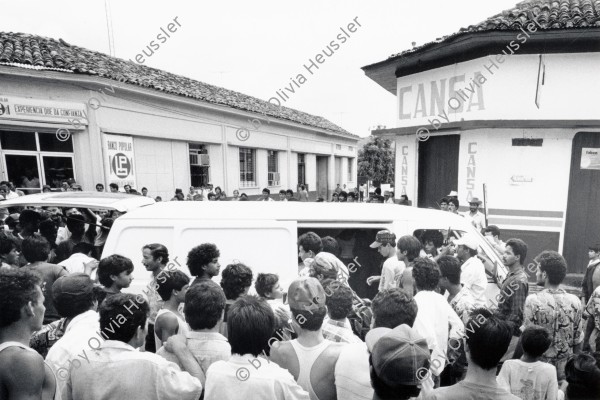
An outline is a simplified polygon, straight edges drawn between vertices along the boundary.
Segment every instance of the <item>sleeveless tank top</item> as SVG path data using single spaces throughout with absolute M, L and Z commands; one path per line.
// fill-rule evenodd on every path
M 310 399 L 314 399 L 318 400 L 318 397 L 314 391 L 310 381 L 310 376 L 312 368 L 316 360 L 331 343 L 330 341 L 326 340 L 314 347 L 306 347 L 302 345 L 295 339 L 290 342 L 299 360 L 299 375 L 297 381 L 298 385 L 308 392 L 310 396 Z
M 178 329 L 177 334 L 186 336 L 190 331 L 189 327 L 185 320 L 180 317 L 176 314 L 169 310 L 163 308 L 157 312 L 156 319 L 157 320 L 159 316 L 166 313 L 170 313 L 174 315 L 177 319 L 179 325 Z M 162 342 L 154 332 L 156 347 L 156 352 L 163 346 Z
M 26 350 L 31 351 L 37 354 L 36 351 L 26 346 L 21 343 L 12 341 L 14 342 L 7 342 L 0 344 L 0 352 L 7 348 L 12 347 L 18 347 Z M 45 369 L 50 370 L 55 382 L 55 392 L 53 396 L 53 400 L 61 400 L 60 392 L 58 389 L 58 381 L 53 369 L 44 361 Z

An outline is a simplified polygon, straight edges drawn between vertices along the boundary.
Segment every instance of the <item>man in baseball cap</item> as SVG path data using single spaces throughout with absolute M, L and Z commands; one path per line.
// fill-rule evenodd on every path
M 372 248 L 376 248 L 379 253 L 383 256 L 385 260 L 382 267 L 382 271 L 380 276 L 372 276 L 367 279 L 367 284 L 370 285 L 375 282 L 379 281 L 379 286 L 378 290 L 381 291 L 395 287 L 397 287 L 397 282 L 396 277 L 399 277 L 404 271 L 406 267 L 403 261 L 398 260 L 396 253 L 396 235 L 388 230 L 382 230 L 377 233 L 375 241 L 369 246 Z
M 429 376 L 430 354 L 426 340 L 418 335 L 415 330 L 406 324 L 402 324 L 393 329 L 383 327 L 372 329 L 366 336 L 366 344 L 370 353 L 371 383 L 375 392 L 375 399 L 406 399 L 419 396 L 421 389 L 421 384 Z
M 317 399 L 336 398 L 334 372 L 336 363 L 343 347 L 342 343 L 335 343 L 324 339 L 322 332 L 322 326 L 327 310 L 325 304 L 326 294 L 321 284 L 315 277 L 302 277 L 293 281 L 288 290 L 288 300 L 292 315 L 292 327 L 298 335 L 297 339 L 289 341 L 273 343 L 270 352 L 271 361 L 286 369 L 295 377 L 298 384 L 309 393 L 311 399 Z
M 458 258 L 462 261 L 460 281 L 464 288 L 471 292 L 476 301 L 475 306 L 477 307 L 485 305 L 486 299 L 484 294 L 487 284 L 487 279 L 484 266 L 481 260 L 477 257 L 478 251 L 478 240 L 475 234 L 467 233 L 455 242 L 457 248 L 456 253 Z
M 94 283 L 87 274 L 75 273 L 57 279 L 52 286 L 52 294 L 55 307 L 59 315 L 65 319 L 66 332 L 63 337 L 56 342 L 49 351 L 45 361 L 61 376 L 69 373 L 71 360 L 81 359 L 78 354 L 85 355 L 84 351 L 91 352 L 89 341 L 95 346 L 99 346 L 100 340 L 96 341 L 90 338 L 97 338 L 100 330 L 99 315 L 96 311 L 97 305 L 94 294 Z M 58 379 L 56 388 L 61 391 L 64 399 L 67 395 L 66 379 Z

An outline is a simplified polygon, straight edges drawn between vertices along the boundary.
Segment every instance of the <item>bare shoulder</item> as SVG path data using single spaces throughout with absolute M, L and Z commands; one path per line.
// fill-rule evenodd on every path
M 347 343 L 341 343 L 335 342 L 331 344 L 323 351 L 323 356 L 328 359 L 334 362 L 336 362 L 342 352 L 348 345 Z
M 3 382 L 3 386 L 10 388 L 18 388 L 26 386 L 39 387 L 40 391 L 45 378 L 45 370 L 43 358 L 36 352 L 17 347 L 11 347 L 4 350 L 0 354 L 0 382 Z
M 292 345 L 290 341 L 275 341 L 271 346 L 270 350 L 271 358 L 276 357 L 274 358 L 284 359 L 290 355 L 295 353 Z

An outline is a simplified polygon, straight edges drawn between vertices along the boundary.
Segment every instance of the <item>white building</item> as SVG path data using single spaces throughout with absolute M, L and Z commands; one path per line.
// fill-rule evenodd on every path
M 48 38 L 18 33 L 0 33 L 0 146 L 2 177 L 31 192 L 38 191 L 46 184 L 56 188 L 66 178 L 74 178 L 87 190 L 94 190 L 95 183 L 110 183 L 129 184 L 138 190 L 146 186 L 150 195 L 170 199 L 177 187 L 187 193 L 189 187 L 209 183 L 222 188 L 229 197 L 235 189 L 257 197 L 266 186 L 274 196 L 281 189 L 297 190 L 299 184 L 307 184 L 312 198 L 318 195 L 329 197 L 338 183 L 356 187 L 358 137 L 322 118 L 284 107 L 280 108 L 263 100 L 120 59 Z
M 489 224 L 495 224 L 502 229 L 502 239 L 519 236 L 529 244 L 529 260 L 545 248 L 561 251 L 567 259 L 570 272 L 583 272 L 587 264 L 587 246 L 600 242 L 600 100 L 600 81 L 597 76 L 600 65 L 600 2 L 588 0 L 565 2 L 538 0 L 523 2 L 511 9 L 453 34 L 362 68 L 368 76 L 397 97 L 397 128 L 375 131 L 374 134 L 392 138 L 396 143 L 396 186 L 398 194 L 405 193 L 420 207 L 437 207 L 437 202 L 452 190 L 458 190 L 461 211 L 466 211 L 471 197 L 485 198 Z

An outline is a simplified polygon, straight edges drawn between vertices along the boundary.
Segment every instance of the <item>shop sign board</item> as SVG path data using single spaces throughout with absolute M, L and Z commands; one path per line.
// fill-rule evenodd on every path
M 107 134 L 103 134 L 103 142 L 105 162 L 105 169 L 107 170 L 108 184 L 115 183 L 119 185 L 120 191 L 125 185 L 129 185 L 133 188 L 137 188 L 134 167 L 134 157 L 133 138 L 129 136 Z
M 0 121 L 7 120 L 32 121 L 71 124 L 74 120 L 78 120 L 80 125 L 88 125 L 85 103 L 77 103 L 45 100 L 24 98 L 0 95 Z

